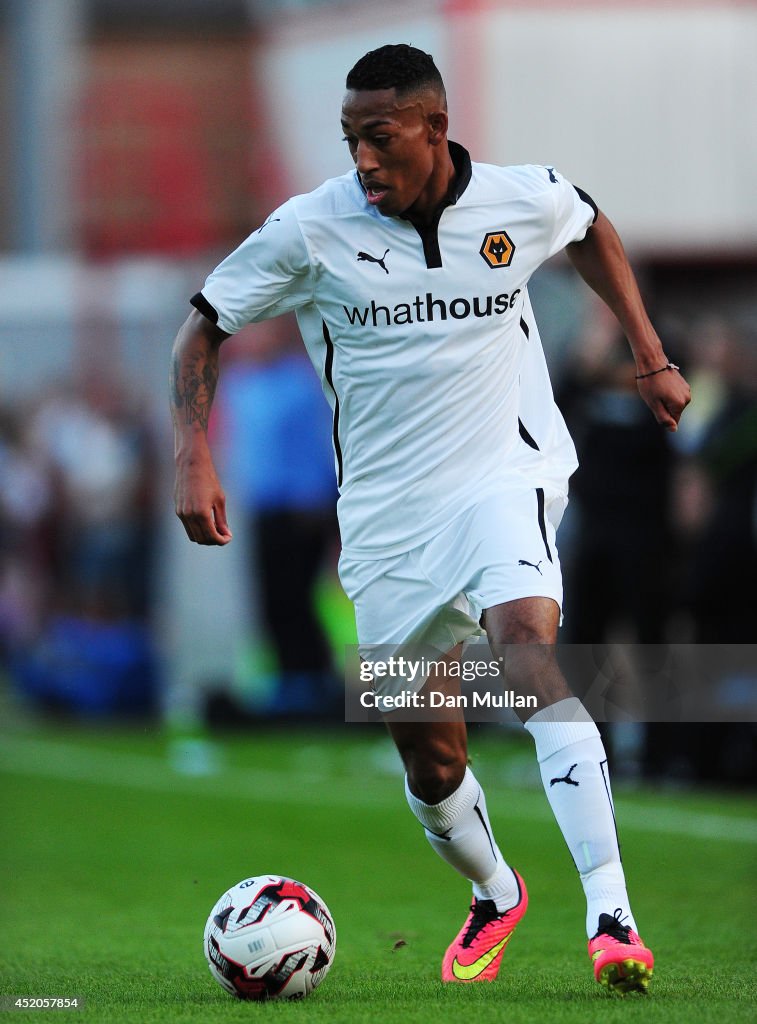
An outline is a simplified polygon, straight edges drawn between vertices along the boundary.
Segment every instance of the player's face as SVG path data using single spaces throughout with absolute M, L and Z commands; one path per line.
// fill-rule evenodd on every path
M 398 99 L 394 89 L 382 90 L 351 90 L 346 93 L 342 109 L 342 128 L 369 203 L 386 216 L 417 215 L 422 218 L 428 212 L 434 210 L 446 193 L 449 183 L 443 172 L 442 161 L 447 157 L 446 148 L 440 145 L 446 138 L 447 115 L 431 97 Z

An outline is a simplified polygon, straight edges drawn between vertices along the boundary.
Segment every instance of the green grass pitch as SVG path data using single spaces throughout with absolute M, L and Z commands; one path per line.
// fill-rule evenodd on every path
M 160 732 L 35 728 L 0 732 L 0 991 L 6 995 L 77 996 L 87 1001 L 84 1011 L 7 1011 L 3 1017 L 114 1022 L 226 1022 L 274 1020 L 324 1022 L 481 1022 L 585 1024 L 754 1021 L 757 996 L 754 927 L 757 880 L 756 800 L 744 794 L 615 790 L 627 875 L 642 933 L 656 954 L 656 970 L 649 997 L 610 998 L 594 983 L 585 947 L 582 895 L 572 864 L 538 787 L 529 742 L 511 733 L 473 730 L 471 751 L 500 844 L 530 885 L 531 907 L 505 957 L 500 977 L 493 985 L 444 986 L 437 980 L 441 955 L 467 913 L 468 885 L 436 859 L 404 802 L 395 756 L 382 732 L 345 726 L 331 731 L 271 732 L 217 741 L 218 770 L 209 776 L 178 772 L 172 764 L 183 751 Z M 224 889 L 247 875 L 270 872 L 292 875 L 313 886 L 330 905 L 338 930 L 337 956 L 330 974 L 313 996 L 301 1003 L 244 1004 L 226 995 L 210 977 L 200 940 L 208 910 Z

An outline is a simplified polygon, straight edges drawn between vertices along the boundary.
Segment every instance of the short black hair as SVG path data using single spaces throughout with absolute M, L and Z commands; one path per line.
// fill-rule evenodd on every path
M 436 88 L 445 98 L 445 91 L 442 77 L 430 54 L 407 44 L 387 44 L 377 49 L 370 51 L 360 58 L 347 75 L 346 84 L 347 89 L 356 90 L 378 90 L 394 88 L 399 96 L 407 95 L 428 87 Z

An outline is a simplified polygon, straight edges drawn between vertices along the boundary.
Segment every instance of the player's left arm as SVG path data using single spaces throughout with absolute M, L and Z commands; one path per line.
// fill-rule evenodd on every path
M 638 380 L 639 392 L 659 423 L 670 431 L 676 431 L 683 410 L 691 399 L 689 386 L 677 369 L 667 369 L 658 373 L 653 372 L 667 366 L 669 360 L 647 313 L 634 275 L 619 237 L 609 219 L 600 211 L 595 222 L 588 230 L 583 240 L 568 244 L 566 251 L 572 263 L 589 286 L 607 305 L 616 317 L 630 345 L 636 364 L 638 375 L 652 374 Z

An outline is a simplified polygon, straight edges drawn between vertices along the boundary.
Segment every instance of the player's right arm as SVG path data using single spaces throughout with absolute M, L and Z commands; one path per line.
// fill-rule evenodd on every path
M 280 207 L 211 273 L 202 290 L 190 300 L 195 308 L 178 333 L 173 348 L 170 380 L 174 429 L 176 474 L 175 509 L 190 540 L 203 545 L 225 545 L 233 538 L 226 519 L 225 498 L 212 459 L 207 436 L 208 423 L 219 374 L 219 350 L 223 340 L 250 324 L 294 310 L 313 299 L 313 281 L 309 257 L 292 200 Z
M 225 496 L 215 469 L 208 441 L 208 423 L 219 375 L 219 348 L 224 339 L 229 336 L 198 311 L 193 310 L 177 334 L 172 351 L 170 378 L 171 409 L 174 429 L 175 485 L 174 494 L 176 512 L 190 540 L 203 545 L 225 545 L 233 538 L 226 519 Z

